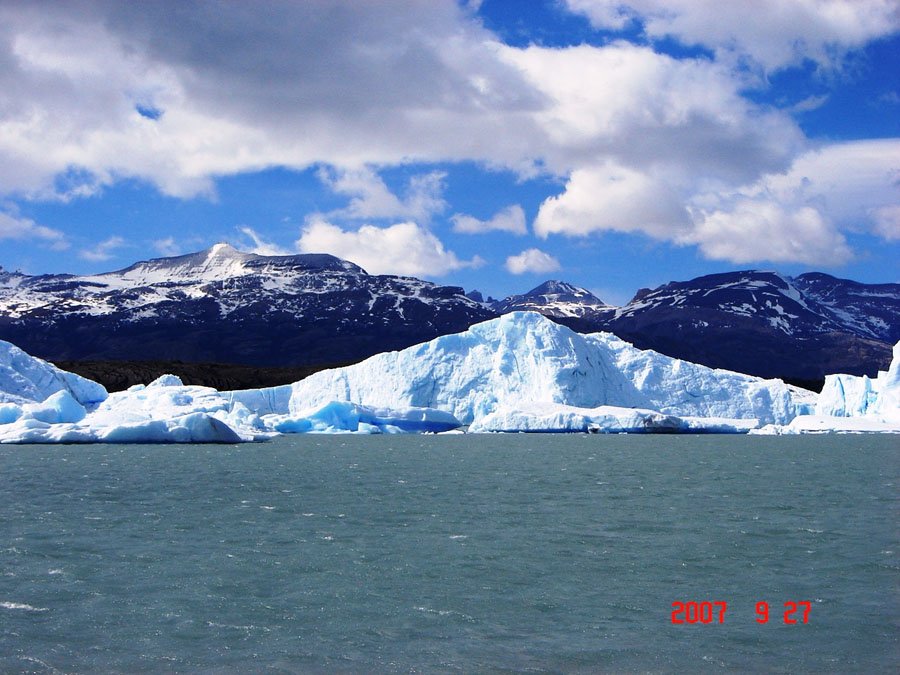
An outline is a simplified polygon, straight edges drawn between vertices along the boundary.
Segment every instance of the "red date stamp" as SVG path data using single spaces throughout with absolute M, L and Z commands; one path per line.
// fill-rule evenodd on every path
M 727 602 L 708 602 L 673 602 L 671 620 L 673 624 L 714 623 L 724 624 L 727 607 Z M 811 609 L 811 602 L 784 602 L 784 608 L 783 619 L 785 624 L 808 623 L 809 614 Z M 769 603 L 759 601 L 756 605 L 756 622 L 762 624 L 769 622 Z M 802 609 L 802 619 L 797 613 Z

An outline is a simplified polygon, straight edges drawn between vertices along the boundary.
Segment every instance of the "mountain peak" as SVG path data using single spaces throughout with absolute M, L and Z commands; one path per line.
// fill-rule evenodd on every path
M 524 294 L 511 296 L 493 304 L 495 310 L 502 313 L 513 311 L 537 311 L 547 316 L 562 317 L 582 317 L 589 313 L 601 310 L 610 310 L 609 306 L 589 291 L 583 288 L 557 280 L 548 280 Z
M 559 296 L 570 296 L 580 298 L 595 298 L 595 296 L 585 289 L 557 280 L 548 280 L 524 294 L 525 297 L 546 296 L 550 295 Z

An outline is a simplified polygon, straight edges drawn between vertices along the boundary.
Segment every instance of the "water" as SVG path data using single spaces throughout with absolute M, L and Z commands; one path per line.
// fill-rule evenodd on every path
M 524 435 L 454 436 L 294 436 L 254 446 L 48 446 L 0 447 L 0 672 L 285 672 L 460 671 L 639 672 L 708 671 L 896 673 L 900 664 L 900 448 L 895 437 L 768 437 Z M 728 602 L 723 623 L 671 624 L 674 601 Z M 785 625 L 783 604 L 791 600 L 812 602 L 807 624 Z M 771 607 L 768 624 L 756 623 L 756 603 L 764 601 Z

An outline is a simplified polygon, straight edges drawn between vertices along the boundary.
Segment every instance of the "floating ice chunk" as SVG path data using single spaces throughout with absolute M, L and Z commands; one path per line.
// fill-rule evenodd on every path
M 875 379 L 842 374 L 826 376 L 826 381 L 815 408 L 815 415 L 797 419 L 796 424 L 792 423 L 781 433 L 792 433 L 792 429 L 806 432 L 829 430 L 839 432 L 900 430 L 900 342 L 893 349 L 893 359 L 888 371 L 881 371 Z
M 103 442 L 128 443 L 237 443 L 243 440 L 237 433 L 226 424 L 206 413 L 192 413 L 179 418 L 164 420 L 153 420 L 107 428 L 98 435 Z
M 850 417 L 840 417 L 812 415 L 797 416 L 788 425 L 768 425 L 749 433 L 764 435 L 790 435 L 814 433 L 895 433 L 900 434 L 900 421 L 874 415 L 870 415 Z
M 682 417 L 668 415 L 651 410 L 603 406 L 591 409 L 550 403 L 537 403 L 518 409 L 502 407 L 475 422 L 469 427 L 469 432 L 552 432 L 627 433 L 745 433 L 759 425 L 756 419 L 737 419 Z

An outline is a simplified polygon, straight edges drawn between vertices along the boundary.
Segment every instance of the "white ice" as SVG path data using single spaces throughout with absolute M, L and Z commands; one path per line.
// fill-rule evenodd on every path
M 525 409 L 536 404 L 559 404 L 583 408 L 606 406 L 639 408 L 677 416 L 755 419 L 763 423 L 788 423 L 795 415 L 813 411 L 815 395 L 774 380 L 767 380 L 722 370 L 716 370 L 639 349 L 606 332 L 584 336 L 532 312 L 517 312 L 475 325 L 463 333 L 448 335 L 400 351 L 378 354 L 356 365 L 317 373 L 292 385 L 287 414 L 336 401 L 346 401 L 379 408 L 400 409 L 423 407 L 448 411 L 464 424 L 472 425 L 499 409 Z
M 517 312 L 477 325 L 462 333 L 443 337 L 396 352 L 382 353 L 353 366 L 320 372 L 293 385 L 222 393 L 210 387 L 186 386 L 172 375 L 107 396 L 100 385 L 62 371 L 3 342 L 0 347 L 0 443 L 83 442 L 236 442 L 265 440 L 281 433 L 388 433 L 447 432 L 469 424 L 469 431 L 748 433 L 799 433 L 828 430 L 900 431 L 900 345 L 890 370 L 873 379 L 831 375 L 821 396 L 774 381 L 701 366 L 639 349 L 607 333 L 581 335 L 534 313 Z
M 59 391 L 66 391 L 81 405 L 90 405 L 105 400 L 108 394 L 102 385 L 69 372 L 64 371 L 41 359 L 31 356 L 11 343 L 0 340 L 0 403 L 11 403 L 19 405 L 31 402 L 39 402 Z
M 787 425 L 767 425 L 755 433 L 774 434 L 820 433 L 835 432 L 887 432 L 900 433 L 900 341 L 894 346 L 892 361 L 888 371 L 880 371 L 876 378 L 839 374 L 826 376 L 825 384 L 812 414 L 798 416 Z

